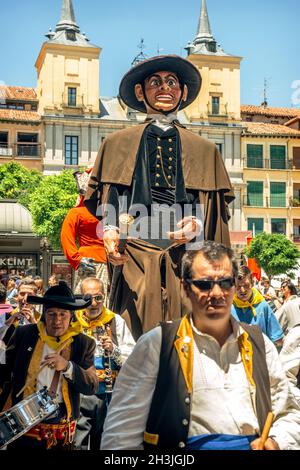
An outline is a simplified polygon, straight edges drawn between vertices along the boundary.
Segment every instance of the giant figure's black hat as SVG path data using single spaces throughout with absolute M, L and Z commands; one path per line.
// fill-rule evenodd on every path
M 60 281 L 59 284 L 48 289 L 45 293 L 43 297 L 34 296 L 28 295 L 28 304 L 40 304 L 45 305 L 48 307 L 54 307 L 61 308 L 73 311 L 87 308 L 91 304 L 92 300 L 91 298 L 87 299 L 77 299 L 74 295 L 71 290 L 68 286 L 64 281 Z
M 131 68 L 122 79 L 119 90 L 119 95 L 126 105 L 145 114 L 146 110 L 144 103 L 137 100 L 135 93 L 135 84 L 142 84 L 146 78 L 155 73 L 161 71 L 169 71 L 176 74 L 181 84 L 187 84 L 188 92 L 187 100 L 182 102 L 179 109 L 183 109 L 192 103 L 197 97 L 201 87 L 202 79 L 199 70 L 188 60 L 176 55 L 163 55 L 159 56 L 156 56 L 139 63 Z

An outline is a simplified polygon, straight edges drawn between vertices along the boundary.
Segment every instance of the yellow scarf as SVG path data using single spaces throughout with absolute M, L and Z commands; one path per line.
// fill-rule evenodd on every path
M 264 298 L 260 292 L 256 289 L 252 287 L 253 297 L 250 303 L 247 299 L 247 301 L 242 301 L 242 300 L 238 298 L 237 294 L 236 293 L 233 299 L 233 304 L 238 308 L 251 308 L 254 317 L 258 316 L 257 315 L 254 306 L 260 303 L 264 300 Z
M 103 307 L 101 315 L 95 319 L 94 320 L 90 320 L 86 315 L 86 310 L 80 310 L 76 312 L 76 315 L 78 322 L 81 326 L 86 332 L 89 336 L 92 336 L 93 329 L 99 326 L 104 328 L 104 325 L 108 323 L 114 318 L 115 314 L 107 308 Z
M 44 342 L 52 349 L 56 351 L 61 345 L 63 343 L 74 336 L 75 336 L 82 332 L 82 329 L 78 322 L 71 323 L 68 329 L 65 334 L 59 337 L 60 341 L 58 342 L 56 337 L 50 336 L 47 334 L 45 326 L 43 322 L 39 321 L 37 324 L 38 329 L 40 338 Z

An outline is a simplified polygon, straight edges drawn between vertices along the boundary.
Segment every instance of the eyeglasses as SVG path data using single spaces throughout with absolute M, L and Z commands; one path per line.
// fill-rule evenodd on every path
M 205 292 L 212 290 L 215 284 L 216 284 L 223 290 L 229 290 L 233 287 L 235 283 L 235 279 L 233 277 L 229 277 L 227 278 L 223 278 L 216 281 L 212 280 L 204 279 L 195 280 L 191 279 L 186 280 L 191 284 L 192 284 L 200 290 L 203 291 L 207 291 Z
M 95 302 L 99 302 L 103 301 L 105 296 L 102 294 L 99 294 L 91 296 L 93 300 L 97 301 Z

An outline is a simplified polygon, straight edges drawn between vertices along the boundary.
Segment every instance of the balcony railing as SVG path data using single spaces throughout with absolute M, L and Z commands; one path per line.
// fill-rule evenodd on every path
M 76 98 L 76 104 L 75 101 L 73 98 L 73 96 L 71 100 L 69 100 L 69 96 L 68 93 L 63 93 L 62 96 L 62 101 L 61 106 L 65 108 L 80 109 L 84 108 L 84 95 L 77 95 Z
M 41 155 L 41 145 L 38 143 L 17 143 L 15 144 L 14 145 L 14 155 L 18 156 L 19 157 L 40 157 Z
M 13 151 L 12 147 L 8 146 L 8 144 L 4 143 L 0 143 L 0 156 L 12 156 Z
M 217 116 L 215 117 L 222 116 L 228 116 L 228 106 L 227 104 L 223 105 L 222 104 L 218 105 L 212 105 L 211 103 L 207 103 L 207 114 L 210 116 Z
M 298 243 L 300 243 L 300 234 L 293 234 L 292 237 L 293 242 Z
M 273 158 L 264 159 L 261 157 L 244 157 L 243 159 L 244 167 L 252 169 L 253 168 L 257 169 L 261 169 L 282 170 L 289 169 L 289 170 L 293 168 L 293 163 L 292 161 L 287 159 Z
M 266 197 L 261 194 L 250 194 L 243 197 L 243 203 L 244 207 L 250 207 L 273 208 L 287 208 L 291 207 L 291 201 L 290 199 L 280 195 L 274 195 Z

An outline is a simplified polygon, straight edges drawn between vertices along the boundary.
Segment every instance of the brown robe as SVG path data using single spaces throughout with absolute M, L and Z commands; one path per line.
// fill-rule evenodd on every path
M 140 240 L 129 242 L 126 249 L 130 259 L 123 268 L 113 269 L 115 278 L 117 272 L 117 280 L 112 279 L 113 287 L 111 293 L 110 308 L 124 317 L 132 331 L 135 339 L 143 332 L 147 331 L 162 320 L 180 318 L 184 312 L 180 299 L 180 269 L 179 265 L 184 249 L 180 248 L 171 248 L 163 250 Z M 229 216 L 228 205 L 234 198 L 233 190 L 222 159 L 214 143 L 203 138 L 189 131 L 179 124 L 175 124 L 180 138 L 183 175 L 186 189 L 199 191 L 199 199 L 204 208 L 204 240 L 213 240 L 230 246 L 228 223 Z M 116 184 L 131 187 L 140 143 L 145 129 L 152 122 L 147 122 L 114 133 L 108 136 L 100 148 L 90 179 L 84 203 L 90 212 L 97 217 L 97 208 L 107 202 L 110 186 Z M 161 290 L 160 269 L 162 256 L 165 256 L 166 266 L 166 292 Z M 164 307 L 163 298 L 168 298 L 168 314 Z

